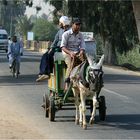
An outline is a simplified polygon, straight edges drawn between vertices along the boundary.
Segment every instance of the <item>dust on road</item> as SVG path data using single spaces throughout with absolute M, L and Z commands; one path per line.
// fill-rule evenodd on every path
M 24 117 L 20 115 L 19 115 L 15 108 L 11 107 L 13 106 L 8 106 L 8 103 L 2 102 L 1 100 L 0 105 L 0 139 L 40 139 L 44 137 L 40 134 L 39 133 L 34 126 L 29 125 L 29 120 L 26 120 L 28 119 Z

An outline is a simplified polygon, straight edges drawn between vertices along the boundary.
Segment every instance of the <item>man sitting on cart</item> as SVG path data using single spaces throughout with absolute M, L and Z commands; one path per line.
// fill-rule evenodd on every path
M 74 18 L 72 22 L 72 28 L 69 30 L 63 33 L 62 37 L 61 46 L 63 55 L 65 59 L 65 62 L 67 66 L 66 74 L 65 85 L 65 89 L 63 90 L 67 91 L 70 80 L 69 76 L 71 71 L 74 67 L 75 66 L 81 63 L 85 60 L 85 43 L 82 33 L 80 32 L 81 22 L 79 18 Z M 76 65 L 75 62 L 76 59 L 76 63 L 78 59 L 79 61 Z
M 48 79 L 50 74 L 51 72 L 52 74 L 53 68 L 53 64 L 54 60 L 53 57 L 56 50 L 57 48 L 57 51 L 61 51 L 60 45 L 61 43 L 62 38 L 62 34 L 67 30 L 69 29 L 70 21 L 68 17 L 66 16 L 62 16 L 59 20 L 60 29 L 59 30 L 55 36 L 55 38 L 51 46 L 47 52 L 42 56 L 40 64 L 40 71 L 39 76 L 36 80 L 37 82 Z

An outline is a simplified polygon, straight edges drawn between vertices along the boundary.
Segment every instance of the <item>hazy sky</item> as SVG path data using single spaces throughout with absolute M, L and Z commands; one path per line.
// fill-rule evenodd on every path
M 27 5 L 25 14 L 29 17 L 32 15 L 35 15 L 36 13 L 36 8 L 34 7 L 39 6 L 41 6 L 42 10 L 41 8 L 41 11 L 38 12 L 38 16 L 40 16 L 44 13 L 48 15 L 53 9 L 52 5 L 51 7 L 47 2 L 47 4 L 42 1 L 44 0 L 33 0 L 33 6 L 32 7 L 28 7 Z

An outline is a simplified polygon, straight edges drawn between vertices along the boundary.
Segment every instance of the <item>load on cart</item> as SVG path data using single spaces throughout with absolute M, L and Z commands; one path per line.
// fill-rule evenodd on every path
M 105 97 L 99 95 L 103 86 L 103 73 L 102 66 L 104 59 L 104 55 L 103 55 L 99 58 L 97 58 L 95 41 L 89 38 L 93 38 L 93 33 L 89 32 L 83 32 L 83 34 L 85 39 L 86 47 L 86 51 L 85 49 L 87 59 L 79 65 L 73 68 L 73 69 L 70 74 L 70 83 L 68 88 L 66 92 L 64 89 L 65 83 L 65 79 L 66 67 L 62 53 L 63 52 L 56 52 L 54 55 L 54 66 L 53 73 L 51 73 L 50 78 L 48 81 L 48 89 L 47 93 L 44 94 L 43 98 L 43 102 L 45 105 L 45 115 L 47 118 L 48 116 L 50 121 L 54 121 L 56 112 L 61 109 L 63 105 L 67 105 L 68 103 L 72 103 L 74 104 L 76 108 L 75 123 L 80 125 L 85 129 L 87 128 L 86 115 L 85 116 L 86 109 L 86 105 L 90 106 L 91 115 L 89 123 L 92 124 L 94 123 L 96 109 L 100 110 L 99 111 L 99 114 L 100 120 L 105 121 L 106 111 Z

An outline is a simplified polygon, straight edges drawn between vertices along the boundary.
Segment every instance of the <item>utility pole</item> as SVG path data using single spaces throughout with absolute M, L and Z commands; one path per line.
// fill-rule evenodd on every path
M 3 26 L 2 20 L 3 22 L 2 17 L 2 1 L 0 0 L 0 26 Z
M 11 0 L 9 1 L 9 5 L 11 5 L 10 10 L 10 36 L 12 36 L 13 30 L 13 16 L 14 18 L 13 14 L 14 6 L 14 2 L 15 1 Z
M 13 20 L 13 8 L 11 6 L 11 11 L 10 15 L 11 13 L 10 20 L 10 36 L 12 36 L 12 28 L 13 24 L 12 26 Z

